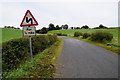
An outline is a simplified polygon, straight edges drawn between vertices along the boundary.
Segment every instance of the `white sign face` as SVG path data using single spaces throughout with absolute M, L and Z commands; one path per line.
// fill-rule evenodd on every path
M 27 14 L 24 20 L 22 25 L 32 24 L 36 24 L 36 23 L 30 14 L 31 13 L 27 13 Z
M 32 26 L 37 26 L 38 24 L 38 23 L 34 17 L 33 16 L 32 14 L 28 9 L 20 25 L 21 27 Z
M 34 26 L 30 26 L 28 27 L 23 27 L 23 35 L 26 36 L 35 36 L 36 34 L 35 30 L 36 32 L 36 28 Z

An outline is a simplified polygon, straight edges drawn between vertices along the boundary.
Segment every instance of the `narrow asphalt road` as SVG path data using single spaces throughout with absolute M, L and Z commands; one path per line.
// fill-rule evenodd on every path
M 114 53 L 103 48 L 87 43 L 83 41 L 72 38 L 66 37 L 59 37 L 62 38 L 64 41 L 64 43 L 62 51 L 60 55 L 56 64 L 57 64 L 57 67 L 56 78 L 118 78 L 118 56 Z

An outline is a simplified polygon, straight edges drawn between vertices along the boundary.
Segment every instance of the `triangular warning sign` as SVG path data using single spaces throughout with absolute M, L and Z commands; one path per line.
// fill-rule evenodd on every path
M 20 25 L 21 27 L 30 26 L 37 26 L 38 24 L 38 23 L 35 19 L 32 14 L 28 9 Z

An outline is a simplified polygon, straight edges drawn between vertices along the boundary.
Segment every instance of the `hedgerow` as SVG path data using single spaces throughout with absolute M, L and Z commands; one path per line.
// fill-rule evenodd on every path
M 29 46 L 29 38 L 25 37 L 24 38 L 14 39 L 7 42 L 3 43 L 2 52 L 2 68 L 3 72 L 9 71 L 17 68 L 20 64 L 21 63 L 28 59 L 29 59 L 29 51 L 30 53 Z M 40 52 L 41 52 L 48 47 L 57 41 L 57 36 L 55 35 L 39 35 L 41 36 L 36 36 L 32 37 L 32 45 L 33 55 L 38 54 Z
M 90 35 L 89 33 L 88 33 L 84 33 L 82 38 L 85 39 L 91 36 Z
M 56 34 L 58 36 L 67 36 L 67 34 L 63 33 L 53 33 Z
M 108 41 L 109 42 L 113 39 L 113 35 L 110 33 L 102 31 L 95 31 L 97 32 L 93 32 L 91 35 L 91 40 L 94 41 L 103 42 Z
M 83 33 L 79 32 L 75 32 L 74 35 L 74 37 L 78 37 L 83 35 Z

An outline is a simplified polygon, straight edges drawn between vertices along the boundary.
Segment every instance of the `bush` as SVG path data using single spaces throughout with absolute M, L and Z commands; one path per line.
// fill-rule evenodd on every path
M 109 42 L 113 39 L 113 35 L 107 32 L 101 31 L 95 31 L 97 32 L 93 32 L 91 35 L 91 40 L 95 41 L 102 42 L 108 41 Z
M 83 36 L 84 39 L 88 38 L 89 36 L 90 38 L 90 34 L 88 33 L 84 33 Z
M 67 36 L 67 34 L 61 33 L 53 33 L 56 34 L 58 36 Z
M 29 57 L 30 50 L 29 49 L 29 39 L 27 38 L 21 38 L 17 39 L 14 39 L 10 41 L 3 43 L 2 54 L 2 68 L 3 72 L 8 71 L 14 69 L 16 69 L 20 64 L 21 63 L 28 59 Z M 38 53 L 43 51 L 43 50 L 51 45 L 57 41 L 57 36 L 53 35 L 38 35 L 40 36 L 36 36 L 32 37 L 32 45 L 33 55 L 38 54 Z
M 48 28 L 44 27 L 38 32 L 41 34 L 46 34 L 48 32 Z
M 62 34 L 62 36 L 67 36 L 67 34 Z
M 80 32 L 75 32 L 74 35 L 74 37 L 78 37 L 84 35 Z

